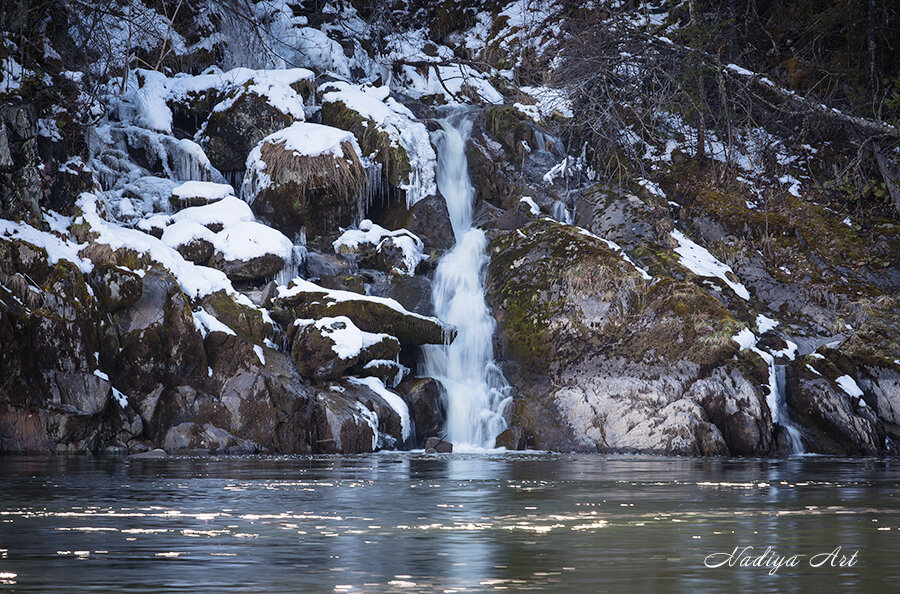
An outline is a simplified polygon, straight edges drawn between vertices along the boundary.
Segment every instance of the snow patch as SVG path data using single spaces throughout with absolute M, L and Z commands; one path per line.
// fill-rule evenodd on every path
M 720 279 L 731 288 L 741 299 L 748 300 L 750 296 L 746 288 L 739 282 L 732 281 L 726 274 L 734 274 L 731 268 L 718 260 L 706 249 L 688 238 L 680 231 L 676 229 L 669 234 L 680 244 L 674 251 L 679 255 L 681 264 L 697 275 L 705 277 L 715 277 Z

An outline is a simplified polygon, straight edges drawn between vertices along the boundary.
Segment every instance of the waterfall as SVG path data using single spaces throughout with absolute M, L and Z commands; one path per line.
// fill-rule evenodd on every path
M 445 389 L 447 401 L 446 437 L 457 450 L 469 448 L 494 448 L 496 436 L 507 427 L 501 412 L 510 400 L 507 395 L 510 388 L 493 358 L 492 339 L 495 323 L 485 301 L 484 272 L 488 259 L 486 253 L 487 241 L 483 231 L 472 227 L 473 193 L 469 178 L 464 146 L 472 125 L 472 114 L 465 111 L 455 111 L 439 123 L 442 129 L 432 135 L 437 149 L 437 184 L 447 204 L 456 244 L 439 262 L 432 285 L 436 316 L 458 328 L 457 338 L 449 345 L 423 347 L 424 361 L 424 375 L 436 378 Z
M 772 365 L 774 374 L 774 386 L 776 397 L 776 405 L 778 422 L 785 428 L 790 441 L 792 454 L 801 454 L 805 453 L 802 443 L 800 432 L 790 420 L 786 398 L 786 365 L 775 365 L 773 361 Z

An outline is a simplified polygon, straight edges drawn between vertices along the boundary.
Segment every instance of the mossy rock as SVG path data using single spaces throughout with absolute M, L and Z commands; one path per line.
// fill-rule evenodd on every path
M 140 298 L 142 291 L 142 284 L 140 276 L 129 270 L 106 264 L 96 264 L 90 275 L 91 283 L 101 304 L 106 311 L 113 311 L 133 304 Z
M 239 303 L 233 295 L 229 295 L 224 290 L 215 292 L 205 296 L 200 300 L 199 305 L 208 313 L 212 315 L 243 338 L 257 345 L 263 345 L 266 341 L 275 338 L 276 330 L 272 323 L 266 321 L 261 310 Z
M 635 269 L 605 243 L 574 228 L 544 219 L 531 221 L 519 229 L 502 233 L 492 241 L 489 249 L 488 298 L 497 316 L 504 345 L 509 356 L 537 373 L 547 373 L 581 361 L 590 352 L 601 351 L 608 357 L 621 357 L 628 361 L 670 364 L 690 360 L 706 370 L 734 356 L 740 347 L 731 339 L 744 326 L 720 302 L 692 283 L 663 277 L 647 283 Z
M 255 176 L 265 176 L 269 182 L 261 187 L 251 202 L 251 207 L 256 215 L 289 237 L 297 237 L 303 229 L 311 243 L 320 238 L 335 234 L 342 228 L 347 228 L 358 222 L 362 215 L 362 197 L 367 184 L 366 171 L 353 146 L 347 141 L 341 143 L 343 157 L 326 154 L 311 156 L 298 154 L 286 149 L 282 143 L 266 141 L 259 146 L 260 157 L 265 166 L 263 171 L 248 170 L 252 185 Z
M 394 188 L 399 188 L 401 184 L 407 184 L 411 171 L 411 167 L 409 157 L 404 148 L 397 143 L 392 141 L 387 131 L 377 125 L 375 121 L 370 118 L 365 118 L 358 112 L 350 108 L 344 103 L 340 101 L 324 102 L 321 108 L 322 123 L 351 132 L 356 136 L 362 152 L 366 156 L 374 156 L 374 160 L 382 164 L 383 170 L 383 180 Z
M 0 237 L 0 274 L 11 275 L 17 273 L 27 274 L 34 283 L 43 284 L 50 272 L 50 266 L 47 260 L 47 253 L 45 249 L 34 245 L 23 240 Z
M 511 105 L 502 105 L 498 106 L 492 106 L 487 109 L 484 115 L 485 128 L 491 135 L 499 141 L 505 150 L 507 160 L 517 162 L 521 160 L 526 153 L 525 148 L 522 143 L 526 143 L 530 146 L 534 146 L 534 133 L 530 125 L 520 118 L 518 110 Z

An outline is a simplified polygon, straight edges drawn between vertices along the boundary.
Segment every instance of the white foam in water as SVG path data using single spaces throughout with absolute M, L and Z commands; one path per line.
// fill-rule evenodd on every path
M 473 191 L 469 180 L 464 145 L 472 125 L 471 116 L 463 111 L 457 111 L 441 122 L 442 130 L 435 133 L 434 140 L 438 150 L 437 184 L 446 201 L 457 245 L 438 263 L 432 287 L 432 293 L 437 317 L 456 326 L 458 335 L 451 345 L 423 347 L 425 357 L 424 374 L 440 381 L 447 393 L 446 437 L 457 451 L 494 447 L 497 435 L 507 427 L 501 413 L 508 402 L 509 386 L 493 359 L 492 340 L 495 324 L 484 298 L 483 274 L 487 259 L 486 250 L 487 240 L 482 230 L 472 227 L 472 207 Z

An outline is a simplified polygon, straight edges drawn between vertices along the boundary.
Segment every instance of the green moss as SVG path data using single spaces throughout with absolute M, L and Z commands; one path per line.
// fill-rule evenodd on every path
M 271 340 L 275 334 L 274 327 L 263 319 L 261 311 L 238 303 L 224 291 L 219 291 L 204 297 L 200 302 L 203 308 L 233 330 L 240 336 L 258 345 L 263 345 L 266 339 Z
M 520 118 L 518 110 L 511 105 L 490 106 L 485 113 L 485 126 L 488 132 L 498 140 L 506 151 L 508 160 L 520 160 L 524 153 L 523 141 L 530 145 L 534 144 L 532 127 Z

